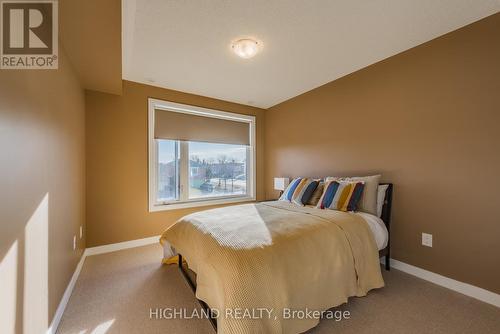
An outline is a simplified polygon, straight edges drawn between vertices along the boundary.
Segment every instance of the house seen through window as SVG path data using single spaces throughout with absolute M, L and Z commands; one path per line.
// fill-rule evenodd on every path
M 189 199 L 231 196 L 247 194 L 247 146 L 237 145 L 199 142 L 188 142 L 189 167 L 188 192 Z M 180 179 L 179 163 L 180 157 L 179 141 L 167 140 L 158 140 L 158 177 L 157 198 L 161 201 L 179 200 Z

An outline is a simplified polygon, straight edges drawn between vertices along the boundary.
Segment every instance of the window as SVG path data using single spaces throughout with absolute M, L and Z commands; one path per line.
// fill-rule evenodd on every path
M 149 99 L 149 210 L 154 211 L 244 201 L 255 200 L 255 117 L 236 114 L 151 99 Z
M 159 140 L 157 145 L 158 149 L 157 176 L 157 201 L 163 202 L 179 200 L 179 191 L 180 187 L 179 176 L 179 142 L 170 140 Z

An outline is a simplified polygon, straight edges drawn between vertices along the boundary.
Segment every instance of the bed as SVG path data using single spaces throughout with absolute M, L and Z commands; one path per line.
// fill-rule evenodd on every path
M 160 240 L 164 248 L 164 260 L 168 261 L 177 254 L 179 268 L 205 309 L 215 310 L 216 319 L 210 318 L 218 333 L 301 333 L 317 325 L 320 319 L 316 317 L 289 317 L 291 311 L 298 310 L 324 311 L 346 302 L 349 297 L 366 295 L 369 290 L 384 287 L 378 257 L 386 256 L 386 269 L 389 269 L 390 244 L 389 233 L 392 193 L 392 184 L 388 184 L 381 219 L 368 214 L 321 210 L 309 207 L 300 207 L 287 202 L 275 201 L 232 206 L 198 212 L 184 217 L 165 231 Z M 235 309 L 242 315 L 249 313 L 249 317 L 235 316 Z M 260 316 L 256 316 L 255 310 L 260 310 Z

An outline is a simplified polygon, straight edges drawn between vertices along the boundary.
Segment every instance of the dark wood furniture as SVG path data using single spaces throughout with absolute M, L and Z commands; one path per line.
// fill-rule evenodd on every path
M 388 185 L 387 189 L 382 210 L 381 219 L 383 220 L 388 232 L 388 242 L 387 247 L 379 251 L 379 257 L 385 257 L 385 269 L 390 271 L 390 245 L 391 241 L 390 234 L 390 227 L 391 219 L 392 205 L 393 187 L 393 183 L 381 183 L 381 185 Z

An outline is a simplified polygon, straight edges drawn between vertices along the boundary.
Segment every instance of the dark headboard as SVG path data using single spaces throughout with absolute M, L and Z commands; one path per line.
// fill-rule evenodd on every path
M 388 185 L 388 187 L 386 191 L 384 202 L 382 209 L 381 219 L 383 220 L 388 230 L 390 225 L 392 206 L 393 185 L 392 183 L 380 183 L 380 185 Z
M 388 231 L 389 237 L 387 247 L 379 251 L 379 256 L 385 256 L 385 266 L 386 270 L 390 270 L 390 258 L 391 254 L 390 249 L 391 240 L 390 231 L 391 215 L 392 207 L 393 183 L 380 183 L 383 185 L 389 185 L 386 191 L 384 203 L 382 209 L 381 219 L 383 220 L 386 227 Z

